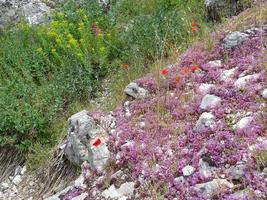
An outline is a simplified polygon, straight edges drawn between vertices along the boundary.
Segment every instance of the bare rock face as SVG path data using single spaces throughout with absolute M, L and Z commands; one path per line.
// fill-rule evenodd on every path
M 65 148 L 65 154 L 70 161 L 75 164 L 79 166 L 85 161 L 88 161 L 92 168 L 99 170 L 101 170 L 106 163 L 109 158 L 110 153 L 107 147 L 106 141 L 108 136 L 106 129 L 109 123 L 110 124 L 114 125 L 114 121 L 112 121 L 112 117 L 104 117 L 108 121 L 107 124 L 100 124 L 92 117 L 89 114 L 86 110 L 84 110 L 75 114 L 69 118 L 69 129 L 67 138 L 67 142 Z
M 236 15 L 247 8 L 249 8 L 250 7 L 252 3 L 248 1 L 244 0 L 205 0 L 204 3 L 206 10 L 206 17 L 207 21 L 221 21 L 221 18 L 222 16 L 227 17 L 234 16 Z
M 0 0 L 0 28 L 2 28 L 7 25 L 16 23 L 20 20 L 24 18 L 30 25 L 34 25 L 43 23 L 48 21 L 49 19 L 50 12 L 51 8 L 49 7 L 44 3 L 40 0 Z

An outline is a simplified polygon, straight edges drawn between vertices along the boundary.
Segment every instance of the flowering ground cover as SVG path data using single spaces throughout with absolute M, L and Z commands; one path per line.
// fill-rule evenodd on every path
M 181 60 L 177 63 L 159 71 L 159 77 L 149 76 L 135 81 L 139 86 L 149 91 L 149 95 L 143 99 L 128 101 L 117 107 L 114 112 L 117 124 L 115 131 L 109 137 L 109 148 L 113 155 L 112 159 L 116 169 L 127 169 L 131 180 L 136 183 L 136 190 L 141 199 L 148 197 L 171 199 L 205 199 L 209 198 L 220 199 L 241 199 L 233 194 L 238 191 L 249 191 L 242 199 L 265 199 L 267 194 L 266 182 L 263 174 L 259 172 L 261 167 L 257 161 L 258 152 L 267 147 L 260 143 L 266 140 L 267 135 L 266 126 L 267 118 L 265 100 L 262 94 L 267 85 L 266 78 L 266 70 L 267 56 L 266 52 L 267 40 L 267 30 L 263 29 L 255 34 L 251 34 L 248 39 L 240 45 L 230 49 L 225 48 L 222 39 L 226 37 L 226 33 L 216 34 L 217 44 L 209 51 L 203 43 L 194 46 L 182 55 Z M 228 181 L 225 185 L 220 184 L 215 194 L 201 191 L 201 185 L 216 179 Z M 198 119 L 208 113 L 212 118 L 212 122 L 199 127 L 202 122 Z M 230 169 L 241 164 L 243 168 L 242 177 L 237 177 Z M 203 101 L 211 97 L 216 97 L 216 103 L 209 102 L 205 107 Z M 209 166 L 203 170 L 203 163 Z

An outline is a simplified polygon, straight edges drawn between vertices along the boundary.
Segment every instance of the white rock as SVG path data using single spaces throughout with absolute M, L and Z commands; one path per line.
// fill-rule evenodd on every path
M 214 115 L 208 112 L 205 112 L 201 114 L 197 122 L 195 128 L 194 126 L 194 130 L 198 131 L 202 129 L 202 128 L 209 127 L 213 124 L 214 124 L 215 119 Z
M 214 87 L 216 86 L 213 84 L 202 83 L 199 87 L 199 91 L 203 94 L 205 94 L 209 93 L 210 90 Z
M 174 179 L 174 183 L 175 183 L 179 184 L 184 182 L 184 180 L 185 180 L 183 176 L 179 176 L 181 177 L 177 177 Z
M 1 183 L 1 189 L 4 190 L 8 189 L 9 188 L 9 184 L 5 182 Z
M 148 93 L 148 91 L 143 88 L 138 86 L 136 83 L 132 82 L 125 88 L 124 92 L 126 92 L 124 93 L 136 99 L 142 99 L 146 97 Z
M 263 90 L 261 94 L 263 98 L 267 99 L 267 88 Z
M 220 67 L 218 68 L 222 67 L 222 61 L 220 60 L 215 60 L 213 61 L 209 61 L 208 64 L 213 67 Z
M 22 174 L 20 175 L 24 175 L 27 170 L 26 165 L 24 166 L 23 167 L 20 173 Z
M 118 198 L 116 199 L 121 198 L 125 196 L 131 196 L 133 194 L 134 190 L 134 182 L 127 182 L 123 184 L 119 187 L 121 188 L 116 189 L 114 185 L 112 185 L 107 189 L 102 192 L 102 196 L 106 198 L 115 198 L 113 199 Z
M 251 74 L 253 75 L 249 75 L 242 77 L 238 78 L 235 83 L 234 82 L 235 87 L 240 88 L 244 87 L 251 79 L 257 79 L 259 76 L 259 74 Z
M 13 178 L 12 182 L 16 185 L 18 185 L 22 180 L 22 176 L 21 175 L 17 175 Z
M 86 184 L 84 184 L 84 182 L 85 180 L 83 175 L 81 174 L 75 181 L 74 183 L 75 187 L 80 188 L 86 189 L 84 188 L 86 188 Z
M 89 151 L 89 164 L 95 169 L 99 171 L 102 171 L 104 168 L 107 162 L 110 157 L 110 151 L 109 151 L 106 143 L 104 141 L 100 146 L 96 147 L 95 147 L 92 145 L 88 147 Z
M 193 166 L 189 165 L 185 166 L 182 170 L 182 172 L 184 176 L 188 176 L 192 175 L 195 171 L 195 168 Z
M 234 75 L 236 68 L 232 68 L 234 69 L 231 69 L 223 71 L 220 77 L 221 80 L 224 81 L 228 80 L 230 78 Z
M 246 116 L 248 117 L 245 117 L 238 121 L 233 127 L 235 130 L 242 129 L 246 128 L 251 122 L 253 119 L 254 118 L 250 116 Z
M 216 194 L 219 190 L 222 191 L 220 190 L 230 189 L 234 187 L 234 185 L 226 180 L 224 179 L 213 179 L 212 181 L 204 183 L 198 184 L 195 185 L 195 189 L 200 192 L 206 195 L 207 197 L 212 198 L 212 196 Z
M 218 105 L 221 101 L 221 98 L 214 95 L 212 95 L 208 94 L 204 96 L 201 102 L 200 107 L 201 109 L 205 110 L 209 108 L 213 108 Z

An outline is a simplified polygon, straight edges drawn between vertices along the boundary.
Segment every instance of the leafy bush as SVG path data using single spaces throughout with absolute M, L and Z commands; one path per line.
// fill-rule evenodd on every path
M 0 97 L 0 111 L 1 115 L 0 130 L 0 144 L 16 144 L 21 149 L 26 151 L 33 142 L 50 143 L 54 137 L 50 127 L 60 116 L 68 111 L 70 103 L 87 101 L 88 93 L 96 90 L 100 79 L 108 74 L 119 74 L 121 65 L 126 64 L 131 66 L 138 65 L 143 68 L 157 59 L 168 55 L 168 50 L 182 44 L 188 45 L 196 35 L 201 35 L 201 31 L 194 33 L 190 32 L 191 21 L 197 21 L 199 29 L 204 27 L 202 22 L 203 10 L 202 3 L 197 0 L 184 1 L 180 0 L 168 0 L 130 1 L 126 0 L 118 1 L 111 1 L 109 12 L 104 12 L 100 5 L 92 1 L 84 0 L 68 0 L 53 17 L 51 23 L 40 26 L 30 27 L 24 23 L 20 23 L 17 29 L 4 32 L 0 37 L 0 74 L 1 78 Z

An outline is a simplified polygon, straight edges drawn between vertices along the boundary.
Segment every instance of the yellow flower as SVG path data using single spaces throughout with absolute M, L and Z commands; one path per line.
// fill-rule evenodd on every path
M 61 44 L 63 42 L 58 38 L 57 37 L 56 42 L 57 44 Z
M 67 44 L 66 46 L 69 50 L 71 47 L 71 45 Z
M 76 40 L 73 38 L 69 40 L 69 44 L 73 45 L 73 46 L 77 45 L 77 40 Z
M 103 52 L 101 53 L 105 52 L 106 48 L 105 47 L 101 47 L 100 50 L 100 52 Z
M 42 48 L 38 48 L 36 51 L 40 53 L 44 50 Z
M 47 33 L 48 37 L 52 38 L 56 38 L 57 37 L 57 33 L 54 31 L 50 31 Z
M 55 29 L 59 27 L 59 22 L 57 21 L 52 21 L 51 23 L 51 27 Z
M 70 32 L 67 36 L 67 37 L 69 40 L 73 39 L 72 33 L 71 35 Z
M 57 52 L 56 51 L 56 49 L 54 48 L 50 51 L 53 53 Z

